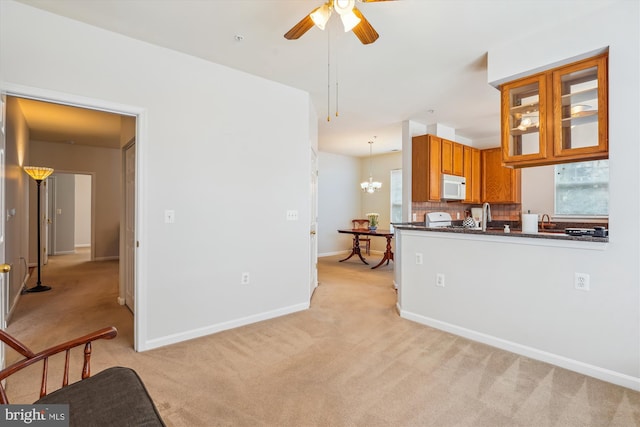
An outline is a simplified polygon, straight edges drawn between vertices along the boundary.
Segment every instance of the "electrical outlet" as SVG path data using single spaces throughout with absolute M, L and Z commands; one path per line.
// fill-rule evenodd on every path
M 583 273 L 577 273 L 576 271 L 574 278 L 574 283 L 575 289 L 585 291 L 589 291 L 590 289 L 590 278 L 589 274 Z
M 416 264 L 419 265 L 423 264 L 423 254 L 421 253 L 416 253 Z
M 442 273 L 438 273 L 436 276 L 436 286 L 441 287 L 445 287 L 445 275 Z
M 246 285 L 250 283 L 250 276 L 249 272 L 243 272 L 241 276 L 241 284 Z

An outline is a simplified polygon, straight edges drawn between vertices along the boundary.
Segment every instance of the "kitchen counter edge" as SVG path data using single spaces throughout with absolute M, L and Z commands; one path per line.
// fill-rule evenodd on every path
M 429 232 L 444 233 L 450 233 L 474 235 L 500 236 L 539 239 L 545 239 L 571 241 L 606 243 L 609 241 L 609 237 L 579 236 L 571 236 L 566 234 L 555 232 L 524 233 L 519 230 L 513 230 L 509 233 L 505 233 L 502 229 L 489 229 L 486 231 L 457 227 L 453 228 L 443 227 L 427 227 L 423 225 L 419 225 L 408 223 L 393 224 L 395 229 L 413 230 Z

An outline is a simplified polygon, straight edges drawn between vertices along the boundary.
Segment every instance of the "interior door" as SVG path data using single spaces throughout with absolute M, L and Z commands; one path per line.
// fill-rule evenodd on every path
M 124 208 L 125 212 L 124 216 L 125 238 L 125 249 L 123 271 L 125 295 L 125 305 L 135 314 L 135 209 L 135 175 L 136 171 L 135 166 L 136 151 L 135 147 L 135 143 L 130 143 L 125 149 L 124 155 L 125 185 L 125 204 Z
M 318 283 L 317 254 L 318 249 L 317 238 L 317 193 L 318 177 L 317 154 L 311 147 L 310 170 L 310 242 L 310 299 Z
M 42 264 L 44 265 L 48 264 L 49 249 L 51 242 L 49 239 L 51 219 L 52 218 L 49 214 L 50 205 L 49 192 L 49 181 L 50 177 L 49 177 L 43 181 L 41 185 L 42 185 L 40 197 L 43 208 L 41 212 L 42 217 L 37 219 L 43 241 L 43 247 L 39 248 L 42 256 Z
M 9 288 L 9 276 L 8 271 L 10 268 L 5 262 L 5 225 L 6 221 L 5 200 L 5 135 L 6 115 L 5 110 L 6 102 L 6 98 L 3 93 L 0 97 L 0 192 L 0 329 L 4 330 L 6 327 L 6 316 L 8 313 L 9 296 L 8 298 Z M 5 367 L 4 356 L 4 346 L 0 346 L 0 367 Z
M 56 218 L 55 213 L 56 203 L 55 203 L 57 178 L 55 174 L 51 174 L 45 181 L 46 185 L 43 190 L 46 190 L 46 196 L 45 209 L 43 209 L 46 215 L 45 222 L 47 226 L 46 238 L 44 240 L 44 244 L 46 249 L 42 255 L 45 257 L 44 264 L 47 264 L 48 260 L 48 255 L 56 255 L 56 224 L 52 221 Z

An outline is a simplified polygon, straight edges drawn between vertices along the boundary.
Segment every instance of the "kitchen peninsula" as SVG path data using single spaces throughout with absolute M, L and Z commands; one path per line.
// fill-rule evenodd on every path
M 516 229 L 505 232 L 503 227 L 492 227 L 484 231 L 476 229 L 465 228 L 461 226 L 432 228 L 434 227 L 427 227 L 419 223 L 401 223 L 393 225 L 396 230 L 414 230 L 439 233 L 453 233 L 457 235 L 478 236 L 497 236 L 510 238 L 515 237 L 529 239 L 540 239 L 566 241 L 607 243 L 609 241 L 608 236 L 604 236 L 600 237 L 591 235 L 572 235 L 556 231 L 532 233 L 525 233 L 520 230 Z
M 556 233 L 525 234 L 516 229 L 507 234 L 502 230 L 483 231 L 460 228 L 431 228 L 414 224 L 395 224 L 397 254 L 394 279 L 398 290 L 398 311 L 402 317 L 426 325 L 493 346 L 575 370 L 574 361 L 586 356 L 576 353 L 574 338 L 582 333 L 575 320 L 584 318 L 584 314 L 592 305 L 606 303 L 606 293 L 602 286 L 606 279 L 606 272 L 599 268 L 600 260 L 610 244 L 608 237 L 572 236 Z M 587 277 L 586 289 L 578 290 L 576 276 Z M 588 356 L 596 367 L 600 363 L 595 353 Z M 593 367 L 585 366 L 588 373 Z

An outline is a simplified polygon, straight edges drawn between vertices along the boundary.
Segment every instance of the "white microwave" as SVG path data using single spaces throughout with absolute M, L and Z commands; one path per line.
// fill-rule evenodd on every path
M 442 174 L 441 179 L 441 200 L 464 200 L 466 197 L 466 181 L 464 177 L 446 174 Z

